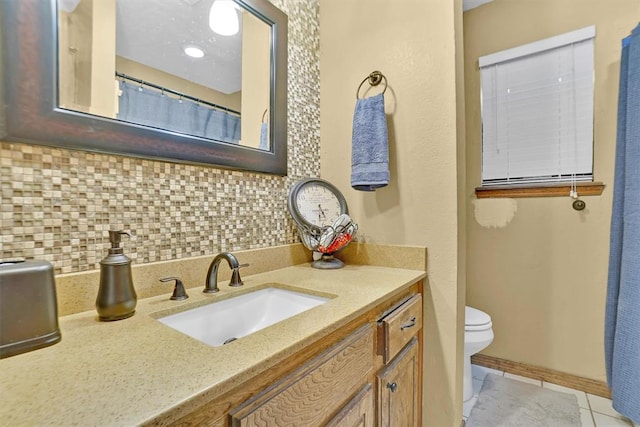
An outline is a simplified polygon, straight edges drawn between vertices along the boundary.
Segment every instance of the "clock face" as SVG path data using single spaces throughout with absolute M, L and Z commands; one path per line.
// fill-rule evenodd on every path
M 290 209 L 295 220 L 309 226 L 320 228 L 331 225 L 337 217 L 344 213 L 347 213 L 346 201 L 340 192 L 332 184 L 320 179 L 307 179 L 299 182 L 292 189 L 290 196 Z
M 309 183 L 298 192 L 296 199 L 296 204 L 301 215 L 311 224 L 321 227 L 329 225 L 342 213 L 340 203 L 336 195 L 326 187 L 316 183 Z

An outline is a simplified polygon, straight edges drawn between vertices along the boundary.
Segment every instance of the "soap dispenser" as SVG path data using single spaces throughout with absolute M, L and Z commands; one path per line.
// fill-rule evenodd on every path
M 124 319 L 130 317 L 134 314 L 137 298 L 133 284 L 131 268 L 131 259 L 123 254 L 123 250 L 120 245 L 122 235 L 130 236 L 129 232 L 110 230 L 109 235 L 111 246 L 106 257 L 100 263 L 100 281 L 98 295 L 96 301 L 96 307 L 100 321 L 112 321 Z

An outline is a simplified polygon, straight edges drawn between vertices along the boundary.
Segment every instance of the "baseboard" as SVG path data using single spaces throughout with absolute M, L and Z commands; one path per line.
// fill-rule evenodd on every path
M 611 399 L 610 391 L 605 382 L 590 379 L 562 372 L 499 358 L 480 354 L 471 356 L 471 363 L 482 366 L 526 377 L 560 385 L 585 392 L 591 394 Z

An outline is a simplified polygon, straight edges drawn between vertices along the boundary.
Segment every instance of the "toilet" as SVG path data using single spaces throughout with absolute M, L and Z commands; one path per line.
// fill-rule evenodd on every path
M 463 392 L 463 400 L 466 401 L 473 397 L 473 389 L 470 357 L 487 347 L 493 340 L 494 336 L 491 318 L 488 314 L 480 310 L 467 306 L 465 308 L 465 324 L 464 347 L 464 369 Z

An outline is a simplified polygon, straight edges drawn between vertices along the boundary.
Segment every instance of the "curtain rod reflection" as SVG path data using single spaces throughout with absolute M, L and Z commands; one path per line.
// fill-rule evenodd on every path
M 174 90 L 170 89 L 151 83 L 145 81 L 125 74 L 124 73 L 116 72 L 115 75 L 119 78 L 127 80 L 143 85 L 157 89 L 195 102 L 201 104 L 212 107 L 216 109 L 223 110 L 230 113 L 240 116 L 241 114 L 240 112 L 232 109 L 197 98 Z

